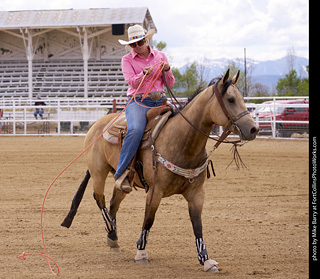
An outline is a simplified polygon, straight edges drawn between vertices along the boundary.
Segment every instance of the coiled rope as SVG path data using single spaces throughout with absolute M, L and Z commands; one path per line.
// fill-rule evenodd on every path
M 54 184 L 65 171 L 80 158 L 83 154 L 87 152 L 89 148 L 95 144 L 99 139 L 120 116 L 125 110 L 134 98 L 136 94 L 142 85 L 145 81 L 147 74 L 144 75 L 140 83 L 135 92 L 123 110 L 119 114 L 118 116 L 114 118 L 111 122 L 97 138 L 84 150 L 69 163 L 54 179 L 49 186 L 46 191 L 43 200 L 41 210 L 40 225 L 42 242 L 44 253 L 26 253 L 24 252 L 17 257 L 21 260 L 26 260 L 28 255 L 39 255 L 44 257 L 47 259 L 48 265 L 52 274 L 57 276 L 60 271 L 59 267 L 56 261 L 51 257 L 47 253 L 44 237 L 43 226 L 43 215 L 45 202 L 48 194 L 51 188 Z M 143 96 L 142 100 L 147 97 L 156 81 L 159 77 L 164 66 L 164 62 L 162 61 L 153 65 L 154 68 L 157 64 L 161 64 L 158 68 L 152 75 L 148 86 Z M 57 271 L 58 272 L 54 272 L 50 260 L 55 264 Z M 151 107 L 145 106 L 137 102 L 136 103 L 140 106 L 151 109 L 156 107 Z

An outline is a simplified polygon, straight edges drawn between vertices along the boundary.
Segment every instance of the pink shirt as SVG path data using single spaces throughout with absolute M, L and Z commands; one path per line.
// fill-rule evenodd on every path
M 134 50 L 122 57 L 122 70 L 125 80 L 128 82 L 129 86 L 127 93 L 128 96 L 132 96 L 135 92 L 144 76 L 143 69 L 148 66 L 153 66 L 153 72 L 146 76 L 143 83 L 137 93 L 138 94 L 146 93 L 145 92 L 147 88 L 153 81 L 151 80 L 153 73 L 160 67 L 160 63 L 154 66 L 155 63 L 163 61 L 168 62 L 167 58 L 163 52 L 150 48 L 150 53 L 146 59 L 137 54 Z M 150 93 L 155 91 L 164 92 L 164 82 L 161 73 L 158 79 L 150 90 Z M 174 85 L 175 79 L 171 70 L 165 71 L 165 75 L 168 85 L 170 88 Z

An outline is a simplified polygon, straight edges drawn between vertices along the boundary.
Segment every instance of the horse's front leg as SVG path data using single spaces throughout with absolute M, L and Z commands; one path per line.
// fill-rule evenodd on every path
M 134 260 L 138 263 L 147 263 L 148 261 L 148 256 L 147 252 L 145 248 L 146 248 L 147 241 L 150 230 L 154 222 L 155 214 L 159 206 L 160 202 L 162 198 L 162 195 L 155 189 L 154 193 L 152 193 L 153 189 L 150 189 L 148 193 L 146 203 L 145 214 L 144 225 L 139 239 L 136 244 L 138 250 Z
M 205 243 L 204 242 L 202 230 L 202 224 L 201 215 L 203 206 L 204 198 L 204 191 L 201 185 L 200 189 L 194 190 L 184 194 L 184 196 L 188 202 L 189 213 L 192 224 L 195 237 L 196 246 L 198 254 L 198 259 L 200 264 L 204 266 L 204 271 L 209 272 L 218 272 L 217 263 L 216 261 L 209 259 Z

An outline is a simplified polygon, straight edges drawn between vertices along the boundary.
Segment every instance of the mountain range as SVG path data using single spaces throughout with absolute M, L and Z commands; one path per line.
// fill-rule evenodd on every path
M 289 67 L 288 58 L 287 56 L 276 60 L 260 61 L 247 58 L 246 61 L 247 75 L 251 75 L 253 83 L 257 82 L 261 83 L 265 85 L 269 88 L 270 94 L 274 91 L 277 84 L 279 78 L 283 78 L 289 71 Z M 244 71 L 245 66 L 244 59 L 242 58 L 226 59 L 228 58 L 222 58 L 218 59 L 206 59 L 200 63 L 204 66 L 204 71 L 206 79 L 210 80 L 215 77 L 220 76 L 224 73 L 228 66 L 233 62 L 241 70 L 239 71 Z M 309 59 L 302 57 L 294 56 L 293 62 L 294 68 L 297 72 L 298 76 L 304 78 L 308 76 L 308 74 L 306 70 L 306 66 L 309 65 Z M 183 72 L 183 69 L 188 65 L 186 65 L 179 69 Z

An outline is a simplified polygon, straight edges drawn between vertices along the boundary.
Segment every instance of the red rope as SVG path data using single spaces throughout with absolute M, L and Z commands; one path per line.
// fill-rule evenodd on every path
M 43 229 L 43 216 L 45 201 L 47 197 L 49 191 L 58 178 L 76 161 L 94 144 L 95 144 L 106 131 L 119 117 L 125 110 L 134 98 L 136 94 L 142 85 L 145 81 L 146 73 L 142 79 L 138 87 L 128 103 L 118 116 L 114 118 L 108 126 L 93 142 L 74 159 L 59 173 L 51 183 L 47 189 L 44 196 L 42 204 L 40 222 L 41 231 L 41 235 L 44 253 L 26 253 L 24 252 L 17 257 L 21 260 L 26 260 L 26 255 L 38 255 L 46 257 L 50 270 L 53 275 L 58 275 L 60 271 L 59 267 L 56 261 L 52 257 L 48 256 L 45 244 Z M 143 97 L 144 98 L 149 92 L 158 78 L 165 64 L 162 64 L 152 76 L 150 81 L 154 80 L 148 87 Z M 54 263 L 57 269 L 57 272 L 54 272 L 51 265 L 50 260 Z M 137 103 L 138 105 L 152 109 L 152 107 L 148 107 Z M 164 62 L 157 62 L 154 66 L 158 64 Z

